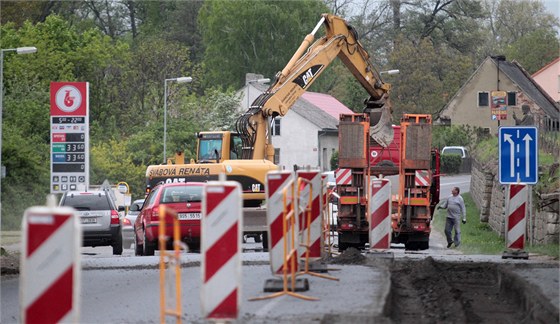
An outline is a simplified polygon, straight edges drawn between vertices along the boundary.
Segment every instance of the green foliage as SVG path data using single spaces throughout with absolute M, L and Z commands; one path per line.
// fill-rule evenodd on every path
M 560 41 L 558 40 L 556 32 L 553 30 L 548 30 L 540 29 L 529 33 L 521 37 L 514 42 L 508 45 L 505 49 L 505 55 L 508 60 L 516 60 L 531 74 L 536 72 L 559 56 Z
M 462 162 L 462 158 L 460 155 L 456 154 L 442 154 L 441 157 L 441 172 L 444 174 L 455 174 L 459 173 L 461 164 Z
M 390 66 L 402 72 L 394 78 L 393 86 L 392 99 L 394 110 L 393 117 L 397 121 L 403 113 L 426 113 L 433 114 L 440 110 L 445 104 L 450 96 L 458 90 L 465 80 L 472 72 L 472 61 L 466 56 L 452 49 L 445 47 L 436 48 L 430 40 L 426 39 L 422 40 L 417 44 L 401 36 L 395 41 L 395 48 L 389 57 Z
M 272 77 L 285 66 L 306 35 L 314 28 L 322 13 L 327 12 L 327 8 L 321 1 L 315 0 L 291 1 L 256 1 L 248 0 L 230 1 L 217 0 L 205 2 L 199 13 L 198 22 L 205 48 L 204 60 L 208 85 L 232 86 L 239 89 L 244 83 L 246 73 L 251 72 L 258 73 L 268 77 Z
M 340 152 L 336 151 L 332 154 L 330 162 L 330 169 L 332 170 L 336 170 L 338 167 L 338 161 L 339 153 Z
M 476 159 L 480 162 L 484 164 L 492 161 L 492 160 L 497 162 L 498 156 L 498 141 L 497 137 L 493 136 L 493 137 L 486 139 L 479 143 L 473 152 L 471 156 L 476 156 Z
M 106 180 L 113 184 L 123 181 L 127 182 L 134 197 L 143 197 L 145 190 L 145 179 L 146 165 L 139 164 L 134 164 L 132 151 L 128 148 L 127 143 L 123 141 L 110 140 L 106 142 L 102 142 L 92 146 L 90 150 L 91 162 L 90 182 L 93 184 L 99 184 Z
M 440 150 L 446 146 L 463 146 L 468 148 L 469 152 L 473 151 L 478 143 L 488 138 L 489 134 L 483 132 L 482 128 L 478 127 L 473 127 L 469 125 L 452 125 L 450 126 L 433 126 L 432 131 L 432 146 L 439 148 Z

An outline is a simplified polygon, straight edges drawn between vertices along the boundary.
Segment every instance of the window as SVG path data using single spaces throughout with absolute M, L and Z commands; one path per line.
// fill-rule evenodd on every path
M 507 105 L 510 106 L 515 106 L 517 105 L 516 100 L 516 92 L 514 91 L 512 92 L 507 92 Z
M 487 92 L 478 92 L 478 107 L 488 107 L 489 105 L 489 93 Z
M 280 161 L 280 148 L 275 148 L 274 151 L 274 164 L 279 165 Z
M 275 118 L 273 119 L 272 130 L 272 136 L 280 136 L 280 120 L 279 118 Z

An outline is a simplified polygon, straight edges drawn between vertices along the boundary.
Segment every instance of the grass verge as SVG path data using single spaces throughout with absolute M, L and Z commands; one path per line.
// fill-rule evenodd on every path
M 466 254 L 485 254 L 498 255 L 503 253 L 505 249 L 505 239 L 496 234 L 487 223 L 481 223 L 479 220 L 480 213 L 469 192 L 461 195 L 464 199 L 467 211 L 467 223 L 461 225 L 461 234 L 462 242 L 458 250 Z M 550 256 L 559 260 L 560 252 L 559 244 L 536 245 L 530 246 L 526 243 L 525 251 Z M 434 219 L 434 228 L 444 234 L 445 220 L 447 211 L 442 209 L 435 212 Z

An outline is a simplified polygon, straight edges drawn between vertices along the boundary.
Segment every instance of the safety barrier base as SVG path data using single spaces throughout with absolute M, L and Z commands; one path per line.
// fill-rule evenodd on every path
M 267 279 L 264 288 L 264 292 L 279 292 L 284 290 L 283 278 L 274 278 L 272 279 Z M 294 288 L 296 292 L 309 291 L 309 283 L 307 278 L 298 278 L 295 282 L 295 288 Z M 288 278 L 288 290 L 292 292 L 291 285 L 291 280 L 292 279 Z
M 502 259 L 523 259 L 528 260 L 529 258 L 529 256 L 528 252 L 521 250 L 505 250 L 502 255 Z

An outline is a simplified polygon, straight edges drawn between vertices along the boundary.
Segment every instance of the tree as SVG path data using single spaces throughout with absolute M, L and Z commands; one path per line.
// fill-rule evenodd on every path
M 450 48 L 443 46 L 437 49 L 429 39 L 425 39 L 417 46 L 403 37 L 397 39 L 398 46 L 395 51 L 391 54 L 390 61 L 393 66 L 402 72 L 394 78 L 392 97 L 394 111 L 393 115 L 395 122 L 399 120 L 402 113 L 434 113 L 441 109 L 450 98 L 460 87 L 472 71 L 472 62 L 468 57 Z
M 293 1 L 253 1 L 249 0 L 231 1 L 215 0 L 217 1 L 206 1 L 200 11 L 198 21 L 205 50 L 204 55 L 205 73 L 208 85 L 240 88 L 244 83 L 246 73 L 252 72 L 271 77 L 284 67 L 300 44 L 303 39 L 313 28 L 319 19 L 319 14 L 324 12 L 328 9 L 319 1 L 315 0 Z
M 508 60 L 517 60 L 531 75 L 559 56 L 560 42 L 553 31 L 549 30 L 539 29 L 521 37 L 511 44 L 506 47 L 504 52 Z

